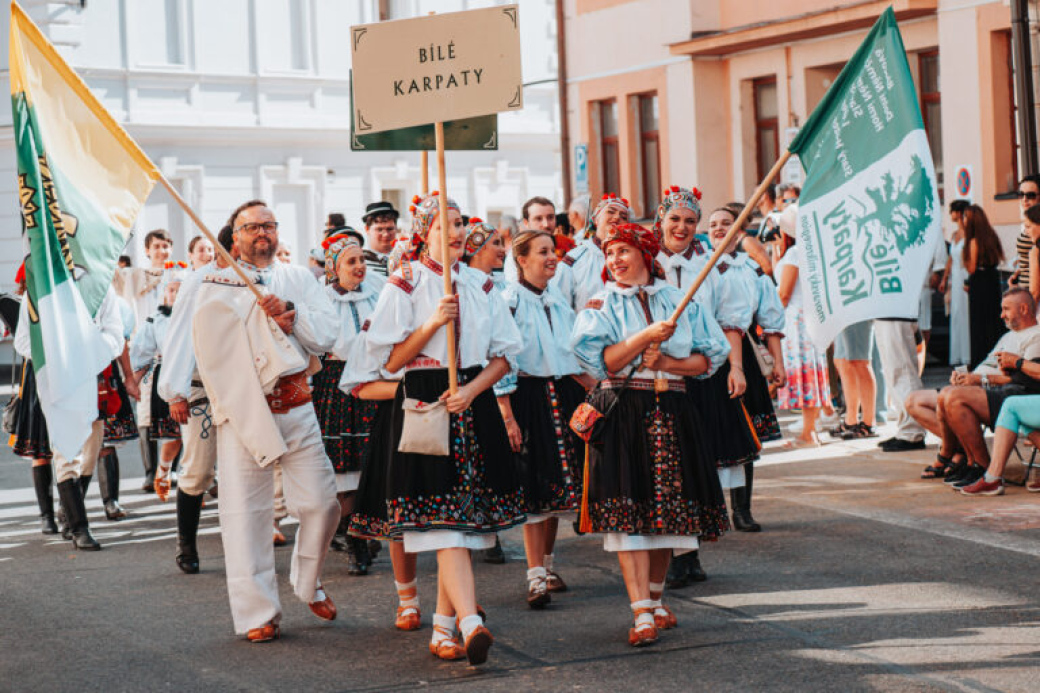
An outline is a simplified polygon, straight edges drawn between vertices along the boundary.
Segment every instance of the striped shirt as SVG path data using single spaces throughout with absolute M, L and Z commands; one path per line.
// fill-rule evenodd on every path
M 1016 240 L 1016 250 L 1018 258 L 1018 277 L 1017 281 L 1019 286 L 1028 288 L 1029 284 L 1029 254 L 1034 245 L 1033 241 L 1024 228 Z
M 378 253 L 366 248 L 363 252 L 364 260 L 370 272 L 374 272 L 384 277 L 388 277 L 388 255 Z

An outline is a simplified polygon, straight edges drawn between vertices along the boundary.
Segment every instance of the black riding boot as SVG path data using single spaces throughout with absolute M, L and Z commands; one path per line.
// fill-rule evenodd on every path
M 78 478 L 82 498 L 86 499 L 85 498 L 88 492 L 90 484 L 92 479 L 92 475 L 82 475 Z
M 199 572 L 199 558 L 197 548 L 197 535 L 200 519 L 203 498 L 202 494 L 195 496 L 189 494 L 181 490 L 177 490 L 177 502 L 178 550 L 176 557 L 176 562 L 179 568 L 186 574 L 194 574 Z
M 112 450 L 101 455 L 98 461 L 98 468 L 99 484 L 103 501 L 106 518 L 111 521 L 117 521 L 125 518 L 128 514 L 119 502 L 119 490 L 120 472 L 116 450 Z
M 53 477 L 53 468 L 49 461 L 46 465 L 34 466 L 32 470 L 35 491 L 40 511 L 41 528 L 42 534 L 57 534 L 58 530 L 55 520 L 53 495 L 52 491 Z
M 79 482 L 75 479 L 69 479 L 57 484 L 60 500 L 66 511 L 73 543 L 76 548 L 82 550 L 100 550 L 101 546 L 90 534 L 88 521 Z
M 139 441 L 141 448 L 142 462 L 144 467 L 145 475 L 141 490 L 145 492 L 154 492 L 154 481 L 158 458 L 158 446 L 157 441 L 153 441 L 149 434 L 149 429 L 145 427 L 139 428 Z
M 732 488 L 730 492 L 733 509 L 733 526 L 737 531 L 748 532 L 761 532 L 761 526 L 754 519 L 751 514 L 751 498 L 753 490 L 753 463 L 749 463 L 744 466 L 745 474 L 745 483 L 743 487 Z

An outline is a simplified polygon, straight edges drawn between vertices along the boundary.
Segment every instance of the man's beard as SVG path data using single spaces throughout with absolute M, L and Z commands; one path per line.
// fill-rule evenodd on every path
M 269 261 L 273 259 L 277 250 L 277 244 L 265 239 L 267 244 L 266 247 L 258 245 L 259 241 L 254 241 L 250 248 L 251 254 L 253 260 Z

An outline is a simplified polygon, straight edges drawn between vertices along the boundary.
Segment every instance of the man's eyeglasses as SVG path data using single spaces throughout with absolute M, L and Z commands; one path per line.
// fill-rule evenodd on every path
M 278 222 L 265 222 L 263 223 L 249 223 L 243 224 L 236 228 L 235 231 L 242 231 L 249 235 L 256 235 L 262 231 L 268 235 L 272 235 L 278 230 Z
M 790 198 L 784 198 L 781 200 L 783 204 L 785 206 L 792 203 L 797 202 L 798 198 L 796 197 L 792 197 Z
M 1040 193 L 1034 192 L 1026 192 L 1019 190 L 1016 194 L 1019 199 L 1034 200 L 1038 199 L 1040 197 Z

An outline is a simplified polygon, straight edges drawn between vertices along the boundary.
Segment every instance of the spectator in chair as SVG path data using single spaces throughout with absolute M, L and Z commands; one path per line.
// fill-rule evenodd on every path
M 909 395 L 905 403 L 908 413 L 922 426 L 940 436 L 942 440 L 936 463 L 923 471 L 922 478 L 944 478 L 957 489 L 969 485 L 981 478 L 990 460 L 982 432 L 983 425 L 993 426 L 1004 400 L 1015 395 L 1040 393 L 1040 371 L 1035 379 L 1019 370 L 1003 368 L 1004 363 L 1015 364 L 1020 357 L 1025 362 L 1040 358 L 1040 330 L 1035 315 L 1036 304 L 1027 290 L 1013 287 L 1003 295 L 1001 316 L 1010 331 L 1003 336 L 983 362 L 971 373 L 954 372 L 951 376 L 951 384 L 938 393 L 928 390 L 918 390 Z M 1015 356 L 1009 363 L 1004 355 Z
M 1022 428 L 1030 429 L 1029 438 L 1035 447 L 1040 447 L 1040 396 L 1034 395 L 1011 396 L 1003 403 L 996 421 L 992 459 L 983 477 L 960 489 L 961 494 L 975 496 L 990 496 L 1003 495 L 1005 491 L 1002 475 L 1007 461 L 1014 447 Z M 1030 361 L 1026 361 L 1021 357 L 1014 359 L 1014 355 L 1005 353 L 1001 355 L 1001 366 L 1012 372 L 1019 372 L 1040 381 L 1040 364 Z M 1026 487 L 1029 492 L 1040 492 L 1040 479 L 1026 483 Z

